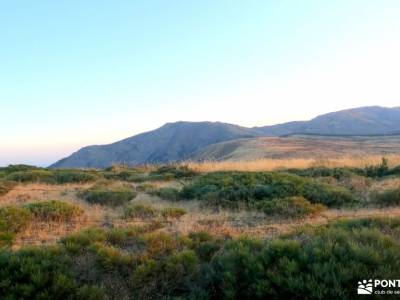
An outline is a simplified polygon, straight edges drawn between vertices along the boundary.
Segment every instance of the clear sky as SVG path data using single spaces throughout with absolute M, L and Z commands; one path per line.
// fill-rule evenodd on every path
M 2 113 L 0 119 L 0 166 L 12 163 L 49 164 L 85 145 L 109 143 L 177 120 L 201 121 L 205 120 L 230 122 L 246 126 L 259 126 L 294 120 L 308 119 L 325 112 L 366 105 L 400 106 L 400 0 L 275 1 L 193 0 L 133 1 L 69 0 L 62 1 L 0 0 L 0 101 Z

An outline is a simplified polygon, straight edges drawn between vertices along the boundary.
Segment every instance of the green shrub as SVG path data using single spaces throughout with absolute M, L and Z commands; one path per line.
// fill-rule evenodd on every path
M 344 179 L 346 179 L 360 172 L 358 169 L 352 168 L 339 168 L 317 167 L 311 167 L 313 168 L 301 169 L 291 169 L 287 170 L 287 172 L 298 175 L 298 176 L 307 177 L 332 177 L 339 180 Z
M 53 182 L 59 184 L 72 183 L 83 183 L 92 182 L 99 178 L 99 177 L 96 173 L 92 171 L 72 170 L 55 170 L 57 171 L 53 171 L 53 173 L 52 180 L 48 180 L 51 181 L 55 181 Z
M 131 205 L 124 208 L 124 218 L 141 218 L 145 219 L 154 217 L 156 214 L 156 210 L 150 205 L 141 204 L 137 204 L 135 205 Z
M 83 210 L 79 207 L 65 202 L 54 200 L 50 200 L 52 201 L 38 202 L 29 204 L 25 206 L 32 214 L 35 218 L 41 221 L 68 221 L 79 216 L 83 214 Z
M 10 165 L 6 167 L 2 167 L 0 168 L 0 172 L 10 173 L 24 171 L 41 170 L 43 170 L 43 168 L 41 168 L 34 166 L 27 165 L 21 164 L 17 164 L 19 165 Z
M 28 226 L 31 221 L 32 217 L 30 212 L 26 209 L 21 207 L 15 206 L 0 207 L 0 248 L 7 247 L 11 246 L 16 233 L 20 232 Z
M 381 192 L 374 195 L 373 194 L 373 199 L 372 203 L 383 207 L 391 206 L 395 206 L 400 204 L 400 188 L 396 188 L 398 189 L 392 189 Z
M 399 229 L 399 222 L 394 224 L 385 220 L 375 221 L 363 220 L 356 225 L 352 225 L 353 221 L 348 221 L 312 229 L 300 230 L 294 234 L 262 244 L 256 244 L 252 241 L 231 241 L 212 261 L 213 277 L 206 286 L 213 289 L 212 296 L 222 299 L 297 299 L 301 298 L 312 299 L 354 299 L 355 290 L 354 285 L 367 274 L 371 278 L 389 278 L 396 277 L 400 263 L 399 241 L 396 233 Z
M 92 187 L 79 193 L 78 195 L 85 200 L 90 203 L 95 204 L 99 204 L 114 207 L 124 205 L 130 202 L 138 194 L 133 190 L 131 186 L 127 185 L 118 186 L 108 185 L 99 184 Z
M 184 165 L 180 165 L 170 164 L 171 165 L 167 165 L 161 166 L 154 171 L 150 172 L 150 177 L 159 176 L 159 179 L 166 180 L 176 179 L 191 178 L 197 175 L 195 171 L 190 169 L 189 167 Z
M 112 180 L 131 181 L 135 181 L 131 179 L 137 176 L 142 176 L 146 175 L 142 172 L 136 169 L 128 168 L 117 168 L 111 167 L 113 168 L 106 169 L 103 173 L 105 178 L 108 179 Z
M 151 195 L 154 195 L 159 197 L 162 199 L 166 200 L 175 201 L 179 200 L 180 197 L 179 192 L 177 189 L 169 187 L 165 187 L 163 188 L 157 189 L 150 192 Z
M 107 240 L 107 235 L 105 231 L 97 228 L 91 228 L 68 236 L 62 239 L 61 242 L 68 251 L 72 253 L 76 253 L 80 252 L 91 245 L 97 243 L 103 243 Z
M 8 206 L 0 208 L 0 231 L 4 231 L 17 232 L 21 230 L 27 226 L 31 220 L 31 213 L 26 209 L 21 207 L 15 206 Z
M 6 179 L 13 181 L 26 183 L 31 182 L 39 182 L 51 184 L 79 183 L 84 183 L 93 181 L 99 178 L 99 173 L 96 171 L 59 169 L 55 170 L 44 169 L 40 168 L 19 167 L 17 168 L 7 169 L 7 175 Z
M 235 208 L 246 206 L 255 207 L 255 203 L 261 201 L 297 196 L 301 196 L 313 203 L 318 203 L 330 206 L 335 206 L 348 205 L 356 202 L 356 198 L 345 188 L 322 183 L 313 179 L 306 178 L 291 174 L 272 172 L 218 172 L 204 175 L 200 177 L 184 187 L 179 194 L 180 198 L 185 199 L 192 199 L 196 198 L 212 205 L 223 206 Z
M 0 294 L 3 299 L 78 299 L 82 300 L 91 299 L 101 300 L 106 298 L 101 288 L 84 284 L 80 285 L 77 282 L 71 269 L 69 259 L 57 249 L 52 249 L 44 248 L 42 249 L 34 249 L 24 250 L 17 252 L 0 252 Z
M 58 247 L 14 251 L 0 251 L 0 295 L 6 299 L 193 299 L 354 299 L 358 282 L 368 274 L 368 278 L 397 278 L 400 265 L 400 218 L 375 218 L 371 219 L 343 220 L 319 226 L 307 226 L 299 228 L 294 232 L 277 238 L 260 240 L 246 238 L 218 239 L 207 233 L 192 233 L 188 236 L 181 236 L 164 232 L 148 232 L 148 228 L 122 229 L 90 229 L 63 239 Z
M 353 194 L 347 189 L 343 187 L 335 186 L 324 183 L 310 182 L 305 184 L 302 190 L 301 195 L 313 203 L 317 203 L 332 207 L 348 206 L 353 204 L 357 202 L 357 200 Z
M 301 196 L 291 197 L 279 199 L 266 200 L 259 203 L 257 208 L 262 211 L 267 215 L 276 216 L 282 218 L 302 218 L 308 216 L 314 215 L 324 210 L 324 206 L 320 204 L 313 204 Z
M 369 177 L 382 177 L 388 174 L 389 172 L 388 159 L 384 158 L 382 158 L 382 160 L 380 164 L 376 165 L 366 166 L 364 170 L 365 175 Z
M 185 209 L 176 207 L 168 207 L 161 210 L 161 215 L 165 218 L 169 218 L 178 219 L 180 218 L 187 213 Z
M 39 170 L 32 170 L 20 171 L 14 172 L 7 176 L 7 179 L 13 181 L 25 183 L 28 182 L 50 182 L 52 179 L 53 174 L 52 172 L 48 170 L 41 169 Z
M 155 190 L 155 186 L 151 184 L 148 183 L 144 183 L 136 186 L 136 191 L 141 192 L 146 192 Z

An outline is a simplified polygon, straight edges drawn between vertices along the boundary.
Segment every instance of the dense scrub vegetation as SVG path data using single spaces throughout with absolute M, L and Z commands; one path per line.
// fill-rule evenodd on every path
M 63 222 L 71 220 L 82 215 L 83 211 L 80 207 L 67 203 L 61 201 L 53 200 L 54 201 L 38 202 L 29 204 L 22 206 L 11 205 L 11 206 L 0 207 L 0 248 L 11 246 L 16 234 L 27 228 L 32 221 L 47 222 L 51 221 L 54 222 Z
M 53 170 L 23 165 L 13 165 L 4 168 L 0 168 L 0 177 L 9 181 L 24 183 L 30 182 L 38 182 L 52 184 L 79 183 L 92 182 L 99 178 L 99 172 L 91 170 L 74 170 L 76 169 Z
M 110 183 L 107 182 L 94 185 L 94 186 L 80 192 L 79 196 L 88 202 L 93 204 L 97 204 L 109 206 L 114 207 L 123 205 L 129 203 L 129 201 L 136 197 L 137 194 L 129 184 L 125 184 L 117 185 Z
M 29 204 L 25 206 L 32 214 L 35 218 L 41 221 L 68 221 L 83 214 L 83 210 L 79 207 L 65 202 L 53 200 L 51 201 L 37 202 Z
M 395 206 L 400 204 L 400 188 L 395 188 L 376 193 L 373 197 L 373 203 L 378 206 L 384 207 L 391 206 Z
M 205 233 L 193 233 L 186 236 L 178 236 L 156 231 L 150 226 L 108 230 L 92 229 L 67 237 L 56 247 L 23 250 L 12 252 L 3 250 L 0 254 L 0 294 L 6 299 L 156 299 L 164 298 L 181 299 L 354 299 L 357 283 L 367 275 L 371 278 L 397 278 L 400 265 L 400 242 L 398 233 L 400 229 L 400 219 L 362 219 L 349 221 L 342 221 L 318 227 L 304 227 L 291 234 L 267 241 L 245 238 L 234 239 L 218 238 Z
M 328 206 L 336 207 L 344 205 L 350 205 L 358 201 L 348 190 L 342 187 L 329 185 L 318 181 L 286 173 L 270 172 L 249 173 L 243 172 L 219 172 L 204 175 L 191 183 L 185 186 L 180 193 L 180 197 L 184 199 L 200 199 L 214 205 L 229 207 L 257 207 L 259 202 L 263 202 L 290 197 L 303 197 L 313 204 L 322 204 Z

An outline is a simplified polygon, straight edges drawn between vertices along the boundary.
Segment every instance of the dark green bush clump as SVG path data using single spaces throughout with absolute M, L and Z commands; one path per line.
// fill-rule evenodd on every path
M 32 217 L 31 213 L 26 209 L 21 207 L 13 206 L 9 206 L 0 208 L 0 248 L 4 247 L 8 247 L 12 245 L 12 242 L 15 236 L 15 234 L 19 232 L 27 227 L 31 221 Z
M 150 173 L 150 177 L 158 176 L 159 179 L 165 180 L 180 179 L 187 178 L 191 178 L 197 175 L 197 172 L 184 165 L 176 165 L 173 164 L 169 165 L 165 165 L 160 167 L 156 170 Z
M 0 252 L 0 294 L 3 299 L 56 299 L 97 300 L 106 299 L 102 288 L 78 283 L 74 277 L 69 257 L 63 255 L 59 249 L 44 248 L 42 249 L 36 249 L 22 250 L 18 252 L 10 252 L 6 251 Z
M 400 204 L 400 188 L 396 188 L 398 189 L 392 189 L 381 192 L 374 195 L 373 196 L 373 203 L 379 206 L 385 207 L 390 206 L 395 206 Z
M 339 180 L 344 179 L 346 179 L 358 173 L 359 173 L 358 169 L 352 168 L 338 168 L 318 167 L 312 167 L 314 168 L 302 169 L 291 169 L 287 170 L 287 172 L 298 175 L 298 176 L 307 177 L 332 177 Z
M 128 206 L 124 208 L 124 218 L 151 218 L 155 216 L 157 211 L 151 206 L 149 205 L 141 204 L 138 204 L 134 205 Z
M 25 206 L 32 214 L 35 218 L 41 221 L 68 221 L 83 214 L 83 210 L 79 207 L 62 201 L 52 200 L 53 201 L 38 202 L 29 204 Z
M 350 205 L 356 201 L 355 197 L 346 189 L 342 187 L 334 186 L 319 182 L 315 180 L 285 173 L 269 172 L 248 173 L 244 172 L 218 172 L 204 175 L 200 177 L 184 187 L 180 193 L 181 199 L 200 199 L 214 205 L 230 207 L 235 208 L 243 205 L 254 206 L 256 202 L 296 196 L 301 196 L 313 203 L 317 203 L 332 206 Z
M 262 201 L 257 204 L 257 208 L 262 211 L 267 215 L 274 216 L 282 218 L 303 218 L 307 216 L 311 216 L 319 213 L 325 209 L 324 205 L 318 204 L 313 204 L 309 202 L 309 201 L 302 197 L 290 197 L 286 198 L 280 199 L 277 198 L 272 200 Z
M 137 194 L 131 186 L 127 185 L 115 186 L 107 184 L 99 184 L 90 188 L 79 193 L 79 196 L 88 202 L 94 204 L 99 204 L 114 207 L 124 205 L 134 198 L 135 198 Z
M 152 196 L 153 195 L 160 197 L 162 199 L 167 200 L 176 201 L 180 199 L 180 194 L 178 190 L 174 188 L 168 187 L 163 187 L 165 188 L 156 189 L 149 192 Z
M 70 170 L 55 170 L 57 171 L 53 171 L 53 175 L 51 180 L 49 180 L 49 183 L 65 184 L 66 183 L 83 183 L 92 182 L 98 179 L 99 175 L 94 171 L 71 170 Z
M 10 173 L 22 171 L 42 170 L 44 169 L 34 166 L 27 165 L 21 164 L 17 164 L 19 165 L 10 165 L 6 167 L 0 167 L 0 172 L 3 172 L 8 174 Z
M 375 166 L 373 165 L 365 167 L 364 171 L 365 175 L 365 176 L 372 177 L 382 177 L 386 175 L 389 171 L 388 161 L 386 158 L 382 158 L 382 159 L 381 163 Z
M 367 276 L 373 278 L 397 278 L 400 265 L 400 218 L 388 219 L 382 218 L 339 221 L 324 226 L 300 228 L 293 233 L 270 240 L 259 240 L 246 238 L 230 239 L 218 239 L 207 233 L 193 233 L 187 236 L 180 236 L 138 228 L 105 230 L 93 229 L 65 238 L 58 247 L 24 250 L 14 252 L 0 251 L 0 295 L 6 299 L 192 299 L 354 299 L 358 282 Z
M 24 183 L 29 182 L 42 182 L 47 183 L 52 181 L 52 178 L 53 174 L 51 171 L 42 169 L 36 170 L 37 169 L 34 170 L 16 171 L 7 176 L 7 179 L 13 181 Z
M 6 178 L 12 181 L 24 183 L 33 182 L 38 182 L 52 184 L 79 183 L 91 182 L 100 177 L 95 171 L 71 170 L 58 170 L 36 169 L 28 169 L 21 171 L 16 171 L 9 174 Z
M 176 207 L 167 207 L 161 211 L 161 215 L 165 218 L 179 219 L 180 218 L 187 213 L 185 209 Z

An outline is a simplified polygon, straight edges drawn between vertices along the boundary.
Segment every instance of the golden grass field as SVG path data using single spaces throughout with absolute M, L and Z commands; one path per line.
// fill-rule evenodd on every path
M 303 169 L 311 167 L 327 167 L 331 168 L 336 167 L 364 167 L 370 165 L 375 165 L 381 162 L 383 155 L 366 155 L 357 157 L 345 156 L 337 158 L 329 158 L 325 159 L 319 158 L 299 158 L 277 159 L 267 158 L 243 161 L 221 161 L 187 162 L 183 163 L 193 170 L 201 172 L 230 171 L 268 171 L 294 168 Z M 400 165 L 400 154 L 388 154 L 383 156 L 388 158 L 390 166 Z
M 271 238 L 290 231 L 301 225 L 307 224 L 312 225 L 324 224 L 330 221 L 343 218 L 355 218 L 377 216 L 400 216 L 400 208 L 396 207 L 381 209 L 377 208 L 353 209 L 329 209 L 317 215 L 299 220 L 295 220 L 267 217 L 259 212 L 241 210 L 237 211 L 226 209 L 215 209 L 204 207 L 197 200 L 178 202 L 170 201 L 140 192 L 137 197 L 131 200 L 131 204 L 144 204 L 158 210 L 168 207 L 176 207 L 183 208 L 187 212 L 183 217 L 166 220 L 162 220 L 158 217 L 150 218 L 138 218 L 127 220 L 121 218 L 122 208 L 110 208 L 105 206 L 89 204 L 77 196 L 79 190 L 89 187 L 93 184 L 77 184 L 51 185 L 39 183 L 18 185 L 10 192 L 0 198 L 0 206 L 19 205 L 55 199 L 76 205 L 83 209 L 84 214 L 73 220 L 61 222 L 35 222 L 18 235 L 13 245 L 13 249 L 18 249 L 26 245 L 44 245 L 53 244 L 66 235 L 92 227 L 122 227 L 147 224 L 154 222 L 163 222 L 163 226 L 160 230 L 175 234 L 186 234 L 193 232 L 205 231 L 218 236 L 228 236 L 235 237 L 244 235 L 261 238 Z M 366 191 L 366 193 L 400 187 L 400 178 L 392 178 L 376 182 L 360 178 L 350 184 Z M 154 186 L 162 187 L 173 186 L 179 186 L 179 182 L 171 181 L 169 182 L 153 182 Z M 246 163 L 242 163 L 242 167 L 250 168 Z M 213 165 L 221 168 L 221 163 Z M 131 184 L 134 188 L 138 184 Z M 231 167 L 236 165 L 227 165 Z

